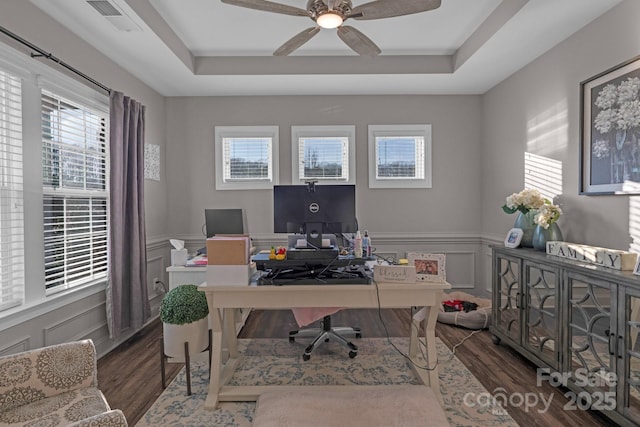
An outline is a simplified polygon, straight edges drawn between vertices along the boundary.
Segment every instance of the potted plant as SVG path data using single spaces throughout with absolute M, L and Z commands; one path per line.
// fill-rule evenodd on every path
M 209 310 L 205 294 L 198 290 L 198 286 L 191 284 L 178 286 L 167 293 L 162 300 L 160 310 L 160 318 L 163 323 L 162 362 L 162 384 L 165 388 L 164 363 L 166 357 L 184 358 L 187 374 L 188 393 L 190 396 L 190 378 L 189 355 L 201 352 L 208 348 L 210 353 L 210 337 L 208 325 L 208 316 Z

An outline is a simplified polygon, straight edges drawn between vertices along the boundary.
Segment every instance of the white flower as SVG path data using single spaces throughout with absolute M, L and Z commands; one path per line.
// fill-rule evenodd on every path
M 551 204 L 545 204 L 539 208 L 534 218 L 534 222 L 542 227 L 546 229 L 552 224 L 557 221 L 562 213 L 561 209 L 557 205 Z
M 520 211 L 524 213 L 537 209 L 544 205 L 547 201 L 537 189 L 525 189 L 520 192 L 512 194 L 506 198 L 506 203 L 503 207 L 503 210 L 508 213 L 513 213 L 516 211 Z

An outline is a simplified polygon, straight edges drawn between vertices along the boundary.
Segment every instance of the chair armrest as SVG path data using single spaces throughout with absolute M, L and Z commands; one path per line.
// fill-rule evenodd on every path
M 127 421 L 121 410 L 115 409 L 81 420 L 69 425 L 68 427 L 128 427 Z
M 0 383 L 0 395 L 13 396 L 0 406 L 0 411 L 4 411 L 65 392 L 90 387 L 97 387 L 97 373 L 96 350 L 91 340 L 83 340 L 35 349 L 12 355 L 0 357 L 0 377 L 4 378 Z

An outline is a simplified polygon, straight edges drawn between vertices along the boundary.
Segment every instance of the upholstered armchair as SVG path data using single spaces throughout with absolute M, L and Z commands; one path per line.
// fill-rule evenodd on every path
M 126 420 L 121 410 L 111 410 L 103 394 L 97 387 L 97 372 L 96 351 L 91 339 L 36 349 L 13 355 L 0 357 L 0 425 L 7 426 L 40 425 L 58 426 L 127 426 Z

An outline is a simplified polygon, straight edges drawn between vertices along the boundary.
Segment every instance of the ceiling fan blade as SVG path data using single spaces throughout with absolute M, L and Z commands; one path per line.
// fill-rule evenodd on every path
M 406 0 L 402 1 L 394 0 L 378 0 L 363 4 L 352 9 L 352 12 L 349 17 L 358 20 L 369 20 L 407 15 L 423 12 L 435 9 L 441 6 L 441 0 Z
M 273 54 L 275 56 L 286 56 L 294 51 L 307 42 L 313 37 L 320 31 L 320 27 L 315 27 L 307 28 L 290 39 L 277 49 Z
M 371 57 L 379 55 L 381 52 L 380 48 L 371 40 L 360 31 L 350 26 L 342 26 L 338 28 L 337 33 L 340 38 L 346 44 L 357 53 L 362 56 L 371 56 Z
M 309 17 L 309 14 L 306 10 L 291 6 L 264 0 L 220 0 L 224 3 L 236 6 L 258 10 L 282 14 L 288 15 Z

